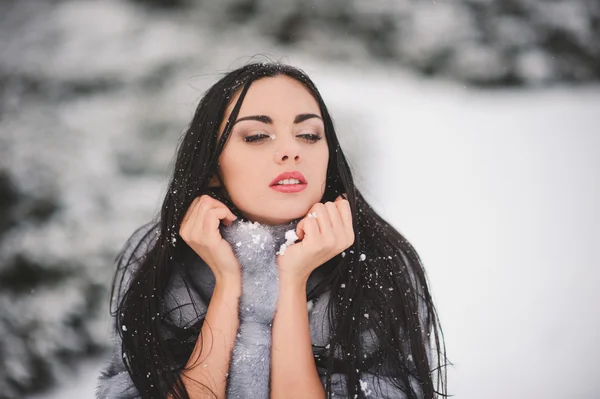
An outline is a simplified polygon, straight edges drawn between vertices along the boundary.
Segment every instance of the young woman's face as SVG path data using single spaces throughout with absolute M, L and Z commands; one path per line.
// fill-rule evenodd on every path
M 305 216 L 312 205 L 320 201 L 324 193 L 329 155 L 321 113 L 317 102 L 301 83 L 286 76 L 258 79 L 252 83 L 245 97 L 227 143 L 219 159 L 219 172 L 227 193 L 235 205 L 248 220 L 273 225 L 285 223 Z M 276 185 L 279 175 L 285 172 L 299 172 L 306 184 L 294 185 Z M 220 128 L 221 133 L 240 94 L 232 99 Z M 216 184 L 213 178 L 211 185 Z

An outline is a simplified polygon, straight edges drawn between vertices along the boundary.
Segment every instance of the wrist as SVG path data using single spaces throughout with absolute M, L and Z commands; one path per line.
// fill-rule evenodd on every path
M 305 292 L 308 279 L 308 277 L 293 275 L 294 274 L 282 273 L 280 271 L 279 278 L 279 284 L 280 292 L 289 292 L 300 291 Z
M 229 274 L 223 274 L 215 275 L 215 284 L 213 296 L 215 294 L 235 295 L 238 298 L 241 294 L 241 273 L 235 274 L 234 272 Z

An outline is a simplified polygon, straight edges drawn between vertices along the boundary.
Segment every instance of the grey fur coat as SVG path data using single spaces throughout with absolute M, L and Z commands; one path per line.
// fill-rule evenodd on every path
M 239 305 L 240 327 L 231 358 L 227 389 L 227 398 L 269 398 L 271 331 L 278 293 L 278 284 L 276 258 L 279 251 L 285 250 L 286 232 L 295 229 L 295 223 L 276 226 L 270 226 L 238 220 L 228 227 L 221 226 L 222 235 L 232 246 L 242 268 L 242 292 Z M 212 272 L 200 258 L 196 257 L 195 263 L 182 270 L 176 268 L 163 302 L 165 312 L 179 307 L 173 314 L 171 322 L 181 326 L 193 324 L 198 315 L 192 306 L 185 306 L 194 301 L 202 315 L 206 312 L 215 281 Z M 98 399 L 132 399 L 141 398 L 123 364 L 120 338 L 113 327 L 113 355 L 99 378 L 96 395 Z M 327 292 L 307 304 L 312 344 L 319 346 L 328 346 L 329 327 L 326 312 L 329 296 Z M 390 375 L 361 373 L 361 388 L 365 396 L 375 398 L 404 398 L 405 394 L 393 386 Z M 148 224 L 134 233 L 127 243 L 123 258 L 125 262 L 134 251 L 134 260 L 143 255 L 156 240 L 156 231 L 151 231 L 153 226 Z M 347 394 L 344 375 L 333 373 L 331 380 L 334 397 L 346 398 Z M 369 333 L 363 335 L 365 347 L 374 351 L 377 344 Z M 117 270 L 123 270 L 125 286 L 133 271 L 132 267 L 125 268 L 118 264 Z M 317 276 L 314 272 L 308 282 L 307 289 L 315 284 Z M 192 290 L 186 289 L 185 279 L 193 280 Z M 325 383 L 325 370 L 318 369 L 321 380 Z M 123 290 L 113 300 L 120 300 Z M 413 387 L 418 389 L 416 382 Z

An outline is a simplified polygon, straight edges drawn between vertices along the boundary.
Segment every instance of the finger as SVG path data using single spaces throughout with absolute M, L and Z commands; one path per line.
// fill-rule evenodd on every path
M 221 201 L 214 199 L 211 198 L 210 210 L 215 209 L 222 209 L 226 211 L 222 214 L 219 215 L 224 215 L 219 219 L 222 220 L 225 225 L 230 226 L 237 218 L 229 208 L 224 204 Z
M 344 231 L 349 241 L 353 244 L 355 237 L 354 232 L 354 228 L 352 220 L 352 215 L 351 208 L 348 201 L 343 199 L 339 201 L 336 200 L 335 205 L 338 207 L 340 216 L 343 222 L 344 226 Z
M 299 240 L 302 241 L 305 235 L 304 226 L 306 217 L 297 224 L 296 231 L 296 235 L 297 235 Z
M 340 212 L 336 204 L 332 202 L 327 202 L 323 205 L 326 207 L 333 231 L 335 232 L 343 230 L 344 226 L 343 222 L 341 218 Z
M 316 220 L 318 225 L 319 231 L 321 235 L 322 239 L 326 240 L 327 243 L 331 243 L 334 238 L 332 229 L 331 222 L 328 211 L 324 204 L 319 203 L 314 206 L 315 211 L 313 212 L 317 214 Z
M 216 207 L 208 210 L 205 216 L 204 228 L 204 232 L 208 234 L 213 233 L 218 231 L 221 221 L 222 220 L 230 218 L 231 211 L 225 207 Z
M 201 197 L 196 197 L 192 202 L 188 208 L 181 223 L 179 232 L 182 237 L 188 230 L 193 229 L 193 225 L 194 225 L 197 220 L 198 211 L 198 207 L 201 200 Z M 189 223 L 193 221 L 194 223 Z
M 334 237 L 336 243 L 340 242 L 345 243 L 347 235 L 345 230 L 345 226 L 341 218 L 340 211 L 336 204 L 332 202 L 326 202 L 325 206 L 329 214 L 331 225 L 332 233 Z
M 207 196 L 206 200 L 203 205 L 203 212 L 205 216 L 203 229 L 206 231 L 212 231 L 216 230 L 214 225 L 216 221 L 216 227 L 217 229 L 222 219 L 224 225 L 229 226 L 238 218 L 233 214 L 229 208 L 220 201 L 208 196 Z M 208 222 L 206 218 L 206 215 L 213 210 L 219 210 L 219 212 L 215 213 L 216 219 Z M 206 224 L 210 222 L 210 226 Z
M 340 216 L 344 224 L 346 230 L 352 227 L 352 217 L 351 208 L 348 200 L 344 199 L 340 196 L 335 200 L 335 204 L 340 211 Z
M 214 206 L 214 199 L 207 195 L 202 195 L 199 203 L 197 213 L 198 211 L 198 227 L 200 233 L 207 230 L 205 225 L 207 220 L 206 217 L 207 212 Z
M 334 203 L 340 203 L 344 202 L 344 201 L 349 203 L 348 199 L 343 196 L 346 194 L 343 194 L 339 196 L 335 199 Z
M 318 223 L 314 218 L 310 217 L 306 217 L 303 221 L 304 221 L 303 228 L 304 233 L 303 236 L 308 242 L 318 239 L 320 234 L 319 232 Z
M 226 215 L 223 219 L 221 219 L 226 226 L 230 226 L 237 218 L 237 217 L 224 203 L 219 200 L 210 197 L 211 201 L 211 207 L 218 208 L 222 208 L 227 210 L 228 211 Z
M 237 218 L 231 211 L 231 210 L 226 207 L 222 208 L 225 210 L 224 215 L 225 215 L 221 220 L 222 223 L 226 226 L 231 226 L 233 223 Z

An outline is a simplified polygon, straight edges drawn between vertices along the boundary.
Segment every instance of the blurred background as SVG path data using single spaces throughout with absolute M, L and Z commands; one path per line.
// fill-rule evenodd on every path
M 316 81 L 331 111 L 359 187 L 374 207 L 415 245 L 425 265 L 444 330 L 449 358 L 455 365 L 448 370 L 449 392 L 459 398 L 598 398 L 600 310 L 600 256 L 600 2 L 596 0 L 158 0 L 119 1 L 5 0 L 0 1 L 0 398 L 94 398 L 95 380 L 106 361 L 109 326 L 108 299 L 114 258 L 135 228 L 151 219 L 159 209 L 176 145 L 204 91 L 225 73 L 252 60 L 279 60 L 302 68 Z

